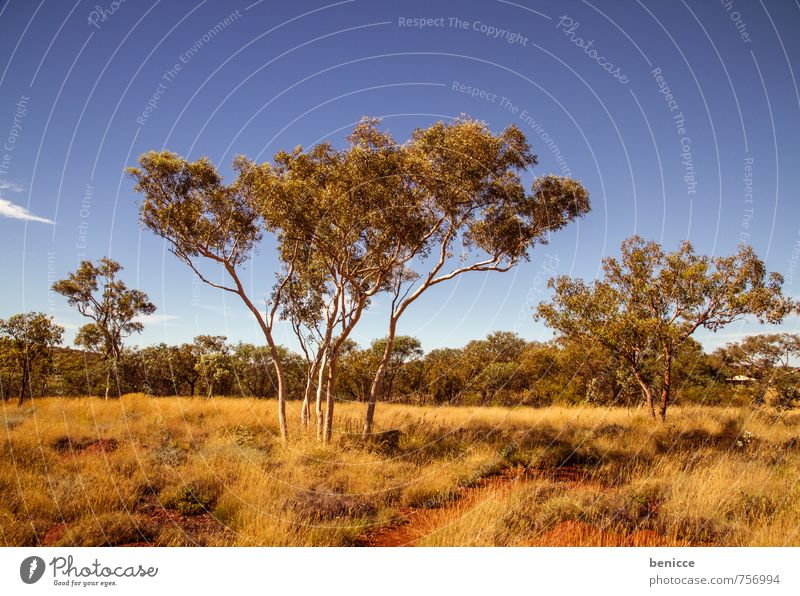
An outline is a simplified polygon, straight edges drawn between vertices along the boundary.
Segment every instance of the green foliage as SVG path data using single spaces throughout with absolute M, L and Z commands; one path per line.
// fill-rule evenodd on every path
M 92 321 L 80 329 L 75 341 L 76 345 L 101 354 L 104 359 L 112 358 L 116 360 L 120 358 L 123 340 L 133 334 L 143 331 L 143 324 L 137 319 L 143 315 L 152 314 L 157 309 L 144 292 L 136 289 L 128 289 L 125 283 L 117 279 L 117 274 L 123 269 L 120 264 L 108 258 L 102 258 L 97 265 L 83 260 L 76 272 L 70 273 L 66 279 L 55 282 L 52 287 L 53 291 L 66 297 L 69 305 L 76 308 L 82 315 Z
M 551 176 L 536 179 L 527 193 L 519 175 L 537 162 L 523 133 L 513 125 L 496 135 L 482 122 L 463 117 L 414 131 L 408 143 L 400 144 L 373 118 L 364 118 L 354 129 L 341 150 L 326 141 L 306 150 L 300 147 L 276 153 L 271 163 L 258 164 L 241 155 L 234 160 L 235 182 L 226 185 L 207 157 L 191 163 L 170 152 L 150 152 L 140 157 L 138 168 L 128 169 L 145 198 L 139 209 L 144 225 L 168 241 L 172 251 L 207 284 L 239 295 L 258 321 L 266 337 L 277 376 L 279 402 L 286 398 L 283 357 L 276 349 L 271 331 L 277 314 L 290 321 L 306 360 L 305 398 L 309 398 L 321 365 L 327 395 L 325 437 L 331 438 L 330 425 L 340 363 L 348 338 L 370 302 L 380 291 L 394 294 L 388 341 L 372 346 L 380 358 L 372 383 L 361 374 L 372 354 L 350 354 L 351 365 L 343 381 L 348 393 L 359 399 L 385 398 L 409 380 L 397 376 L 414 368 L 403 361 L 414 358 L 395 336 L 396 321 L 408 305 L 430 287 L 468 271 L 505 271 L 529 256 L 529 249 L 589 210 L 588 192 L 575 180 Z M 246 293 L 237 271 L 259 245 L 265 233 L 274 237 L 280 264 L 275 286 L 264 317 Z M 230 284 L 212 282 L 199 265 L 203 260 L 223 267 Z M 455 264 L 451 258 L 458 243 L 467 250 Z M 262 384 L 246 388 L 251 394 L 263 390 Z M 425 372 L 419 364 L 412 376 L 421 377 Z M 486 381 L 492 393 L 499 380 Z
M 757 403 L 766 403 L 780 410 L 790 409 L 800 405 L 800 376 L 797 369 L 794 365 L 800 355 L 800 335 L 786 333 L 749 335 L 737 343 L 730 343 L 714 352 L 713 357 L 722 374 L 731 379 L 736 378 L 744 379 L 741 389 L 750 395 L 751 399 Z
M 590 342 L 608 351 L 627 367 L 641 388 L 643 397 L 655 418 L 653 396 L 660 391 L 660 415 L 665 418 L 672 385 L 672 366 L 678 350 L 700 328 L 715 331 L 750 314 L 762 322 L 777 323 L 796 308 L 795 302 L 781 294 L 782 278 L 778 273 L 767 273 L 764 264 L 749 246 L 741 246 L 735 255 L 715 258 L 696 254 L 690 242 L 684 242 L 676 252 L 666 253 L 658 243 L 635 236 L 622 243 L 620 259 L 610 257 L 603 260 L 604 279 L 589 283 L 562 275 L 549 282 L 555 294 L 551 301 L 539 305 L 537 315 L 562 336 L 576 342 Z
M 54 348 L 61 344 L 64 328 L 53 322 L 52 318 L 42 313 L 31 312 L 14 315 L 7 319 L 0 321 L 0 354 L 4 368 L 10 368 L 13 374 L 19 374 L 19 404 L 21 405 L 26 394 L 33 398 L 33 379 L 35 375 L 42 379 L 46 379 L 52 367 Z M 9 397 L 8 388 L 3 387 L 3 400 Z M 41 383 L 41 395 L 46 391 L 46 382 Z
M 219 488 L 215 482 L 207 480 L 199 479 L 180 486 L 164 500 L 164 506 L 170 509 L 174 509 L 183 515 L 188 516 L 194 516 L 206 513 L 210 513 L 220 493 Z
M 110 362 L 106 371 L 105 396 L 109 396 L 112 371 L 116 379 L 118 389 L 121 393 L 118 364 L 122 357 L 123 340 L 135 333 L 140 333 L 144 327 L 140 317 L 154 313 L 156 308 L 145 293 L 137 289 L 128 289 L 125 283 L 117 279 L 117 274 L 123 269 L 120 264 L 108 258 L 102 258 L 97 265 L 83 260 L 77 270 L 65 279 L 55 282 L 52 287 L 53 291 L 66 297 L 67 303 L 91 321 L 79 329 L 74 344 L 99 355 L 101 360 Z
M 637 405 L 642 395 L 629 370 L 612 354 L 598 346 L 567 341 L 525 342 L 513 334 L 504 335 L 514 347 L 511 351 L 496 350 L 500 334 L 492 334 L 484 340 L 476 340 L 461 349 L 443 348 L 420 355 L 418 339 L 398 337 L 403 349 L 393 354 L 390 372 L 392 403 L 472 405 L 480 404 L 544 406 L 556 404 Z M 178 346 L 159 345 L 129 349 L 119 368 L 121 392 L 140 392 L 155 396 L 208 394 L 209 378 L 214 396 L 273 397 L 276 391 L 274 371 L 268 349 L 250 344 L 206 345 L 207 338 Z M 698 343 L 691 339 L 679 346 L 673 363 L 674 401 L 684 404 L 739 405 L 764 402 L 780 410 L 797 407 L 795 368 L 790 364 L 785 370 L 777 365 L 763 378 L 757 367 L 722 360 L 721 351 L 705 355 Z M 31 385 L 36 392 L 66 396 L 102 393 L 107 369 L 99 355 L 55 346 L 48 365 L 32 366 Z M 383 339 L 363 349 L 351 341 L 342 355 L 339 386 L 342 396 L 359 402 L 369 398 L 369 390 L 382 354 Z M 306 379 L 306 364 L 301 356 L 279 347 L 285 365 L 289 399 L 302 399 Z M 5 395 L 18 391 L 20 376 L 16 361 L 11 358 L 10 344 L 0 342 L 0 367 Z M 766 380 L 750 383 L 733 383 L 728 380 L 738 373 Z M 646 373 L 657 364 L 649 355 L 642 365 Z
M 424 371 L 424 389 L 434 403 L 454 403 L 466 385 L 460 365 L 461 350 L 451 348 L 441 348 L 429 352 L 425 358 L 423 365 Z
M 394 348 L 389 359 L 384 377 L 386 389 L 386 399 L 397 400 L 409 400 L 421 388 L 423 371 L 422 362 L 424 354 L 419 339 L 408 336 L 396 336 L 394 340 Z M 344 393 L 355 400 L 364 401 L 368 399 L 375 372 L 380 364 L 386 348 L 387 338 L 375 339 L 367 349 L 360 349 L 355 345 L 349 345 L 342 355 L 339 385 Z
M 195 338 L 194 345 L 196 356 L 195 370 L 197 373 L 201 388 L 207 397 L 211 397 L 215 391 L 224 394 L 232 379 L 232 365 L 226 342 L 227 338 L 223 336 L 200 335 Z

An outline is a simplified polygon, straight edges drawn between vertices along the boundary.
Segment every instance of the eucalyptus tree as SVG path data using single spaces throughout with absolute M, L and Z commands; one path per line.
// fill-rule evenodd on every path
M 409 179 L 408 152 L 386 132 L 379 130 L 377 119 L 365 118 L 355 127 L 342 150 L 325 141 L 306 151 L 301 148 L 276 154 L 272 164 L 250 164 L 242 168 L 243 176 L 254 197 L 260 215 L 275 226 L 283 261 L 290 255 L 293 266 L 287 286 L 285 316 L 291 320 L 309 362 L 306 395 L 309 399 L 316 374 L 316 408 L 318 433 L 326 443 L 331 440 L 338 365 L 341 349 L 374 296 L 387 288 L 410 245 L 420 243 L 419 233 L 424 229 L 417 220 L 429 216 L 417 207 L 418 191 Z M 308 403 L 304 402 L 303 410 L 308 411 Z
M 696 254 L 691 243 L 684 241 L 676 251 L 668 253 L 658 243 L 633 236 L 622 243 L 620 259 L 610 257 L 603 260 L 604 279 L 588 284 L 582 280 L 563 276 L 552 279 L 549 284 L 554 291 L 552 300 L 539 305 L 537 313 L 546 323 L 568 339 L 592 342 L 605 348 L 627 365 L 639 385 L 652 417 L 656 418 L 653 394 L 660 392 L 660 420 L 665 421 L 671 391 L 673 360 L 679 348 L 701 327 L 714 332 L 750 314 L 760 322 L 778 323 L 796 308 L 796 304 L 782 293 L 783 278 L 778 273 L 767 273 L 766 268 L 751 247 L 742 245 L 734 255 L 714 258 Z M 645 362 L 655 362 L 658 374 L 652 379 L 645 374 Z
M 0 336 L 5 340 L 6 356 L 19 369 L 21 378 L 18 405 L 22 406 L 26 393 L 32 398 L 32 372 L 38 366 L 46 365 L 48 361 L 52 358 L 53 348 L 61 344 L 64 328 L 53 322 L 52 318 L 42 313 L 31 312 L 14 315 L 4 320 L 0 320 Z
M 401 335 L 395 338 L 395 346 L 386 375 L 386 383 L 390 393 L 396 387 L 403 395 L 408 395 L 419 389 L 425 369 L 422 365 L 423 352 L 420 340 L 414 337 Z M 374 373 L 384 354 L 386 338 L 372 340 L 369 347 L 360 350 L 355 343 L 342 361 L 342 380 L 347 392 L 352 399 L 364 402 L 368 400 Z
M 735 343 L 730 343 L 716 351 L 715 355 L 727 364 L 747 374 L 759 377 L 769 377 L 774 369 L 789 370 L 792 366 L 793 361 L 800 357 L 800 335 L 791 333 L 769 333 L 747 336 Z
M 325 298 L 324 274 L 308 262 L 303 269 L 303 274 L 295 273 L 287 286 L 286 297 L 281 316 L 290 322 L 293 331 L 298 340 L 305 366 L 305 381 L 301 406 L 301 425 L 307 429 L 310 423 L 312 397 L 315 401 L 317 435 L 321 440 L 323 433 L 322 399 L 325 385 L 324 381 L 327 370 L 327 350 L 333 331 L 339 304 L 335 297 Z M 305 255 L 311 254 L 306 250 Z
M 188 389 L 188 396 L 194 396 L 195 392 L 195 387 L 199 379 L 199 374 L 196 369 L 197 359 L 196 349 L 194 344 L 185 343 L 178 346 L 169 346 L 169 365 L 175 388 L 175 395 L 182 395 L 181 390 L 185 384 Z
M 135 333 L 140 333 L 144 327 L 138 317 L 154 313 L 156 308 L 145 293 L 137 289 L 129 289 L 125 283 L 116 277 L 123 268 L 118 262 L 103 257 L 97 264 L 83 260 L 77 270 L 65 279 L 55 282 L 52 287 L 53 291 L 66 297 L 68 304 L 74 307 L 91 322 L 81 327 L 74 343 L 100 355 L 101 360 L 106 363 L 105 399 L 109 397 L 111 374 L 113 370 L 118 382 L 118 365 L 123 352 L 123 341 Z
M 769 333 L 747 336 L 735 343 L 730 343 L 713 354 L 726 368 L 730 368 L 737 373 L 753 378 L 756 392 L 756 401 L 762 402 L 767 395 L 772 394 L 778 397 L 771 403 L 780 407 L 790 407 L 800 396 L 800 388 L 798 384 L 797 370 L 794 365 L 800 356 L 800 335 L 791 333 Z
M 232 372 L 232 365 L 229 353 L 229 349 L 226 343 L 227 337 L 223 336 L 203 335 L 198 335 L 193 342 L 197 356 L 195 368 L 207 398 L 211 398 L 215 390 L 219 391 L 230 379 Z
M 242 269 L 262 240 L 264 231 L 274 231 L 274 217 L 267 222 L 254 207 L 252 199 L 248 194 L 250 187 L 241 181 L 241 171 L 247 164 L 246 160 L 238 157 L 233 166 L 240 176 L 233 184 L 226 185 L 212 163 L 205 157 L 191 163 L 170 151 L 146 153 L 139 158 L 139 168 L 129 168 L 128 172 L 136 181 L 135 189 L 145 196 L 139 208 L 142 223 L 158 236 L 167 241 L 170 251 L 208 285 L 239 296 L 256 320 L 267 341 L 277 380 L 279 432 L 283 440 L 287 440 L 286 405 L 287 385 L 280 352 L 273 333 L 284 289 L 292 273 L 291 255 L 285 267 L 276 273 L 277 280 L 270 296 L 266 301 L 266 311 L 262 312 L 249 294 L 242 280 Z M 216 282 L 208 271 L 211 265 L 222 269 L 223 280 Z M 292 251 L 285 247 L 284 257 Z
M 565 177 L 545 176 L 534 180 L 530 193 L 526 191 L 519 174 L 538 163 L 522 131 L 513 125 L 496 135 L 482 122 L 461 118 L 449 123 L 439 122 L 427 128 L 415 130 L 410 141 L 404 146 L 407 184 L 412 190 L 405 221 L 400 222 L 411 241 L 405 243 L 401 261 L 390 281 L 391 302 L 387 336 L 384 352 L 373 379 L 363 430 L 365 437 L 372 432 L 376 403 L 386 392 L 385 376 L 393 353 L 398 321 L 410 305 L 430 288 L 469 272 L 506 272 L 528 257 L 533 245 L 547 243 L 550 234 L 589 211 L 588 192 L 576 181 Z M 460 242 L 460 253 L 455 253 Z
M 454 348 L 438 348 L 428 353 L 424 360 L 424 386 L 430 399 L 436 404 L 453 404 L 458 396 L 462 393 L 467 384 L 461 363 L 463 355 L 462 350 Z
M 256 397 L 267 397 L 270 393 L 274 386 L 274 380 L 271 374 L 273 367 L 271 363 L 271 358 L 268 348 L 247 343 L 240 342 L 232 347 L 231 354 L 232 367 L 235 374 L 235 382 L 239 389 L 238 394 Z M 282 355 L 282 360 L 286 358 Z

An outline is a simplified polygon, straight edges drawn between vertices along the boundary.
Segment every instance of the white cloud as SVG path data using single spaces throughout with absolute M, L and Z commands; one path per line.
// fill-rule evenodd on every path
M 165 325 L 178 319 L 180 317 L 173 315 L 155 313 L 153 314 L 135 316 L 135 321 L 148 325 Z
M 16 183 L 6 180 L 0 180 L 0 191 L 7 191 L 19 193 L 25 191 L 24 187 Z
M 67 330 L 74 331 L 78 330 L 80 326 L 77 324 L 69 322 L 65 322 L 65 321 L 59 319 L 55 319 L 55 323 L 61 326 L 65 329 Z
M 23 207 L 15 204 L 5 199 L 0 199 L 0 216 L 11 218 L 50 224 L 55 224 L 52 220 L 35 215 L 31 213 Z

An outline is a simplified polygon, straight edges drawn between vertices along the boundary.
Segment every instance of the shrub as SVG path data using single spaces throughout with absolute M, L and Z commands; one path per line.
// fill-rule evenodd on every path
M 735 503 L 734 507 L 728 512 L 728 518 L 734 520 L 739 520 L 751 523 L 770 518 L 777 512 L 778 506 L 774 499 L 766 495 L 750 494 L 740 490 L 739 498 Z
M 202 480 L 195 480 L 177 488 L 164 502 L 165 507 L 173 509 L 186 516 L 194 516 L 209 512 L 219 496 L 220 492 L 219 488 L 214 481 Z

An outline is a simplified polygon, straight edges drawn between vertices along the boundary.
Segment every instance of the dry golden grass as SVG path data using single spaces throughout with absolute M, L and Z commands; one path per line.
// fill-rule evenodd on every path
M 426 545 L 657 544 L 800 545 L 800 413 L 702 407 L 672 408 L 668 424 L 654 424 L 641 411 L 585 407 L 534 409 L 380 406 L 378 427 L 402 429 L 399 446 L 365 443 L 357 437 L 364 405 L 338 404 L 334 444 L 325 447 L 299 428 L 298 404 L 290 404 L 290 427 L 295 431 L 286 447 L 277 439 L 276 404 L 272 401 L 248 399 L 153 398 L 132 394 L 117 400 L 47 398 L 18 407 L 6 402 L 0 406 L 0 542 L 9 545 L 113 545 L 137 543 L 165 545 L 336 545 L 398 543 L 397 520 L 411 520 L 402 531 L 410 542 Z

